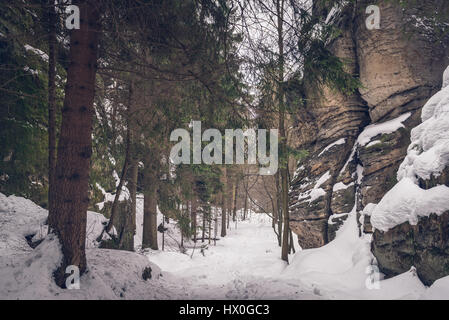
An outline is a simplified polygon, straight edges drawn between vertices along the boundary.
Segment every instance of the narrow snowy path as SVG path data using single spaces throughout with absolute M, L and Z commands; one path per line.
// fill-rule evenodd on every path
M 148 254 L 150 261 L 156 263 L 163 271 L 168 285 L 172 291 L 177 287 L 191 299 L 277 299 L 281 298 L 314 299 L 321 298 L 311 290 L 305 290 L 297 283 L 281 280 L 279 276 L 286 266 L 285 262 L 280 259 L 280 249 L 277 243 L 276 237 L 267 219 L 253 218 L 251 222 L 239 222 L 236 229 L 234 224 L 228 232 L 228 236 L 218 241 L 215 247 L 212 243 L 204 252 L 204 256 L 197 247 L 193 256 L 176 252 L 152 252 Z
M 216 247 L 211 243 L 202 255 L 198 247 L 192 257 L 190 250 L 187 255 L 174 251 L 152 251 L 147 253 L 148 259 L 160 267 L 163 275 L 162 286 L 175 299 L 301 299 L 419 299 L 426 290 L 413 270 L 397 277 L 382 281 L 376 291 L 365 284 L 371 276 L 366 271 L 371 269 L 372 255 L 369 250 L 370 244 L 370 236 L 359 238 L 356 215 L 351 213 L 344 226 L 337 233 L 337 238 L 327 245 L 320 248 L 301 251 L 289 257 L 290 266 L 280 259 L 280 250 L 269 219 L 264 215 L 254 214 L 251 221 L 239 222 L 237 228 L 233 224 L 225 238 L 218 241 Z

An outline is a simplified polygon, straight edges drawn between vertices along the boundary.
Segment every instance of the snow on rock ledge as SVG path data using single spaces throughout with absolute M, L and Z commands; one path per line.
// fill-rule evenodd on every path
M 445 186 L 438 186 L 428 190 L 422 189 L 409 178 L 404 178 L 389 192 L 383 198 L 379 204 L 373 210 L 371 216 L 371 223 L 374 228 L 382 231 L 386 231 L 404 222 L 408 222 L 412 225 L 417 225 L 419 216 L 428 216 L 433 213 L 440 215 L 449 209 L 449 188 Z
M 432 212 L 438 215 L 449 210 L 449 187 L 441 185 L 425 190 L 418 186 L 419 179 L 427 180 L 433 177 L 438 177 L 449 164 L 449 88 L 448 83 L 449 79 L 449 66 L 444 73 L 444 87 L 427 102 L 422 111 L 422 123 L 413 129 L 411 133 L 411 142 L 406 156 L 398 171 L 398 182 L 384 197 L 372 212 L 371 223 L 375 229 L 386 231 L 404 222 L 408 222 L 412 225 L 416 225 L 420 216 L 429 216 Z
M 441 172 L 449 163 L 449 86 L 447 85 L 430 99 L 423 108 L 422 113 L 422 123 L 411 131 L 411 143 L 408 149 L 407 155 L 398 172 L 398 180 L 407 177 L 414 179 L 420 178 L 425 179 L 429 179 L 432 175 L 438 176 Z M 444 74 L 448 79 L 444 81 L 449 83 L 449 67 Z
M 375 230 L 373 235 L 372 252 L 376 258 L 380 269 L 386 276 L 394 276 L 404 272 L 414 266 L 419 277 L 425 285 L 430 285 L 441 278 L 449 275 L 449 209 L 449 86 L 447 86 L 448 68 L 445 73 L 445 87 L 431 98 L 422 109 L 422 123 L 413 129 L 411 133 L 411 143 L 408 149 L 406 157 L 400 167 L 397 176 L 399 181 L 381 200 L 371 213 L 371 223 Z

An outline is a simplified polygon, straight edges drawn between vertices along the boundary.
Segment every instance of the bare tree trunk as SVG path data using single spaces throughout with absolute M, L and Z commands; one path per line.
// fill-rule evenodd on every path
M 212 222 L 211 209 L 209 206 L 208 213 L 208 244 L 211 244 L 211 240 L 212 226 Z
M 243 220 L 244 221 L 246 220 L 248 208 L 248 190 L 246 190 L 245 193 L 244 207 Z
M 228 197 L 227 216 L 227 229 L 231 228 L 230 227 L 230 222 L 232 218 L 232 197 Z
M 134 251 L 134 238 L 136 227 L 136 213 L 137 191 L 138 169 L 138 160 L 135 158 L 131 160 L 130 169 L 129 188 L 130 196 L 129 207 L 126 214 L 122 231 L 120 238 L 119 245 L 119 249 L 122 250 Z
M 277 213 L 277 217 L 278 237 L 278 242 L 279 246 L 282 246 L 282 240 L 283 220 L 282 216 L 283 217 L 281 204 L 280 197 L 281 194 L 280 181 L 279 173 L 276 173 L 275 177 L 276 189 L 276 195 Z
M 238 182 L 236 181 L 235 193 L 233 209 L 233 220 L 235 223 L 235 228 L 237 229 L 238 220 L 237 217 L 237 209 L 238 191 Z
M 225 195 L 223 194 L 222 196 L 223 200 L 222 198 L 221 216 L 221 237 L 225 237 L 227 233 L 226 229 L 227 225 L 227 215 Z
M 198 207 L 197 200 L 193 198 L 192 203 L 191 222 L 191 229 L 193 236 L 193 240 L 196 244 L 197 238 L 197 213 Z
M 232 183 L 233 179 L 232 178 L 232 170 L 230 169 L 228 170 L 227 171 L 227 186 L 228 186 L 226 195 L 227 199 L 227 229 L 231 228 L 230 227 L 230 222 L 232 218 L 232 208 L 233 204 L 232 191 L 233 190 Z
M 293 253 L 293 255 L 296 251 L 294 245 L 293 236 L 293 234 L 290 228 L 289 232 L 290 240 L 290 244 L 289 253 Z
M 162 231 L 163 229 L 162 236 L 162 251 L 164 251 L 165 247 L 165 216 L 163 216 L 162 219 Z M 156 236 L 157 238 L 157 233 Z
M 192 211 L 192 202 L 193 201 L 189 200 L 187 206 L 187 212 L 185 213 L 190 220 L 189 219 L 189 224 L 188 229 L 192 230 L 191 229 L 190 224 L 191 223 Z M 190 235 L 190 232 L 188 231 L 187 230 L 185 234 L 188 236 Z M 183 234 L 183 232 L 180 233 Z
M 288 157 L 286 145 L 285 118 L 284 89 L 283 91 L 284 73 L 284 38 L 283 34 L 284 12 L 284 0 L 277 0 L 276 4 L 278 37 L 279 60 L 278 91 L 279 117 L 280 144 L 281 162 L 280 160 L 281 189 L 281 200 L 283 219 L 284 229 L 283 227 L 281 258 L 288 263 L 289 237 L 289 223 L 288 200 Z
M 122 228 L 120 221 L 119 212 L 118 207 L 119 209 L 119 201 L 125 180 L 129 165 L 130 149 L 129 129 L 128 129 L 126 145 L 126 152 L 125 159 L 121 174 L 119 183 L 116 189 L 116 192 L 111 210 L 111 214 L 108 225 L 107 224 L 106 230 L 109 234 L 113 227 L 120 233 L 120 230 L 118 230 Z
M 131 120 L 132 116 L 134 99 L 133 101 L 134 90 L 132 82 L 131 82 L 129 87 L 129 91 L 127 113 L 127 126 L 126 143 L 125 158 L 124 163 L 121 174 L 119 183 L 117 187 L 116 192 L 111 210 L 111 214 L 109 222 L 105 230 L 109 233 L 114 226 L 120 234 L 116 235 L 119 237 L 119 242 L 123 242 L 122 241 L 121 237 L 123 233 L 123 228 L 125 227 L 127 218 L 125 217 L 119 217 L 120 213 L 118 209 L 119 209 L 119 200 L 128 171 L 130 164 L 130 162 L 135 159 L 131 159 L 131 155 L 134 151 L 132 147 L 133 140 L 133 136 L 132 132 L 133 128 L 133 124 Z
M 283 164 L 280 169 L 281 177 L 281 199 L 283 219 L 283 224 L 282 247 L 282 259 L 288 262 L 289 237 L 289 219 L 288 196 L 288 191 L 289 187 L 288 174 L 286 164 Z M 284 116 L 282 113 L 281 118 L 280 130 L 281 134 L 281 139 L 285 140 L 281 144 L 282 153 L 287 157 L 286 152 L 285 132 L 284 125 Z
M 218 216 L 217 211 L 215 211 L 215 215 L 214 220 L 215 224 L 214 231 L 214 246 L 216 246 L 216 244 L 218 233 Z
M 138 162 L 136 144 L 135 122 L 133 118 L 134 104 L 135 104 L 134 95 L 134 83 L 131 81 L 129 89 L 129 95 L 127 121 L 127 144 L 128 142 L 127 150 L 128 154 L 126 157 L 129 163 L 129 174 L 128 183 L 130 195 L 129 205 L 126 211 L 120 236 L 119 245 L 119 249 L 123 250 L 134 251 L 134 237 L 136 229 L 136 211 L 137 191 L 138 169 Z M 118 202 L 117 197 L 113 200 Z
M 205 240 L 205 236 L 206 224 L 206 215 L 204 211 L 202 209 L 202 242 L 206 241 Z
M 60 287 L 65 287 L 66 267 L 73 264 L 79 268 L 80 274 L 84 273 L 87 267 L 85 248 L 87 212 L 89 201 L 89 183 L 90 161 L 92 150 L 92 123 L 94 112 L 93 106 L 95 91 L 95 83 L 99 37 L 101 29 L 99 22 L 100 18 L 97 1 L 73 1 L 74 4 L 79 6 L 82 17 L 79 30 L 72 30 L 70 44 L 70 62 L 67 74 L 67 78 L 60 136 L 58 147 L 55 182 L 52 197 L 52 202 L 49 213 L 49 230 L 57 235 L 61 244 L 63 256 L 62 264 L 54 273 L 56 282 Z
M 271 198 L 272 209 L 273 213 L 272 226 L 276 233 L 275 227 L 276 228 L 278 216 L 278 188 L 276 187 L 272 197 Z M 275 175 L 273 176 L 274 182 L 277 186 L 277 175 Z
M 49 186 L 48 199 L 48 207 L 50 208 L 53 201 L 53 196 L 55 192 L 54 185 L 55 187 L 55 174 L 57 157 L 56 152 L 56 82 L 55 84 L 56 72 L 57 40 L 56 35 L 57 17 L 55 9 L 55 0 L 47 0 L 48 12 L 49 36 L 48 40 L 49 48 L 48 84 L 48 167 Z
M 144 214 L 143 229 L 142 248 L 150 248 L 154 250 L 158 250 L 157 231 L 157 171 L 152 159 L 148 156 L 145 157 L 144 170 L 145 187 L 144 194 Z
M 225 166 L 223 166 L 222 169 L 223 189 L 222 194 L 221 215 L 222 219 L 221 226 L 221 237 L 225 237 L 226 235 L 226 228 L 227 204 L 227 200 L 226 202 L 227 196 L 227 171 Z
M 232 190 L 232 219 L 234 223 L 236 220 L 236 211 L 237 193 L 237 184 L 236 179 L 233 179 Z
M 184 252 L 183 247 L 184 249 L 184 232 L 182 227 L 180 231 L 180 234 L 181 238 L 180 245 L 182 252 Z M 181 214 L 183 215 L 185 214 L 182 207 L 181 208 Z

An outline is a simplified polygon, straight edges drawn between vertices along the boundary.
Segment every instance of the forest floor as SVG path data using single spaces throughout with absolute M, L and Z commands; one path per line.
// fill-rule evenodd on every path
M 438 280 L 429 289 L 423 285 L 413 270 L 390 279 L 382 280 L 369 272 L 374 266 L 375 261 L 370 252 L 370 236 L 359 237 L 355 214 L 350 214 L 347 220 L 337 233 L 337 238 L 326 246 L 316 249 L 302 250 L 291 256 L 289 265 L 280 259 L 280 249 L 270 221 L 266 215 L 252 213 L 248 221 L 238 221 L 237 228 L 233 222 L 227 236 L 213 244 L 186 242 L 187 252 L 181 253 L 178 246 L 179 232 L 173 221 L 166 225 L 164 251 L 142 251 L 137 245 L 136 252 L 99 249 L 95 239 L 101 231 L 106 220 L 100 213 L 88 212 L 86 251 L 89 272 L 81 277 L 79 290 L 64 290 L 56 286 L 52 278 L 52 271 L 56 269 L 62 258 L 59 242 L 51 235 L 47 235 L 45 223 L 48 212 L 26 199 L 13 196 L 7 197 L 0 193 L 0 299 L 250 299 L 424 299 L 428 298 L 445 299 L 449 298 L 449 277 Z M 138 206 L 136 244 L 141 239 L 142 205 L 142 200 Z M 151 279 L 143 280 L 142 274 L 147 267 L 151 267 Z

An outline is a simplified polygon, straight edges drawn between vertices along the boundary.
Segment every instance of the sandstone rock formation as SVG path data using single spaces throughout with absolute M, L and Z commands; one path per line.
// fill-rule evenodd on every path
M 332 225 L 327 222 L 333 213 L 337 214 L 351 211 L 354 201 L 354 178 L 349 171 L 354 168 L 353 163 L 344 170 L 344 174 L 339 178 L 339 174 L 352 151 L 353 146 L 361 129 L 369 122 L 368 107 L 358 94 L 347 96 L 337 93 L 325 88 L 323 94 L 316 93 L 313 88 L 307 88 L 308 105 L 307 109 L 311 119 L 300 122 L 298 126 L 297 137 L 302 143 L 301 148 L 308 150 L 309 154 L 297 170 L 294 177 L 290 194 L 290 225 L 293 231 L 298 235 L 299 243 L 302 248 L 310 248 L 322 246 L 330 240 L 328 229 L 333 229 Z M 358 68 L 355 44 L 352 38 L 352 9 L 349 5 L 343 12 L 343 19 L 339 22 L 344 34 L 332 44 L 332 51 L 341 58 L 351 62 L 347 65 L 348 71 L 354 74 L 358 73 Z M 337 183 L 344 184 L 346 188 L 342 188 L 333 193 L 333 188 Z M 307 123 L 304 128 L 301 123 Z
M 397 176 L 399 181 L 382 199 L 378 204 L 370 204 L 361 214 L 370 216 L 370 220 L 375 230 L 372 243 L 372 251 L 378 262 L 381 271 L 388 276 L 401 273 L 415 267 L 418 275 L 425 284 L 430 285 L 436 280 L 449 274 L 449 131 L 449 66 L 444 77 L 442 90 L 433 96 L 425 105 L 422 110 L 421 123 L 411 131 L 411 142 L 407 150 L 407 155 L 401 164 Z
M 298 236 L 299 243 L 302 248 L 315 248 L 323 245 L 334 239 L 336 231 L 349 212 L 360 212 L 370 203 L 378 203 L 382 198 L 396 183 L 396 173 L 406 154 L 410 139 L 410 130 L 420 123 L 421 108 L 430 97 L 441 88 L 441 77 L 448 62 L 448 44 L 435 41 L 414 24 L 415 12 L 402 8 L 390 1 L 378 1 L 381 14 L 380 30 L 367 30 L 365 8 L 369 5 L 368 1 L 359 1 L 355 4 L 348 3 L 341 8 L 335 16 L 327 18 L 342 30 L 341 36 L 331 44 L 332 51 L 345 61 L 350 61 L 347 65 L 348 71 L 359 75 L 364 88 L 349 97 L 324 88 L 321 96 L 312 87 L 306 90 L 308 102 L 306 111 L 298 115 L 296 137 L 298 149 L 307 149 L 309 156 L 300 163 L 292 181 L 290 193 L 290 226 Z M 366 215 L 362 231 L 371 232 L 371 226 Z M 326 18 L 330 8 L 320 8 Z M 373 250 L 381 250 L 381 239 Z M 422 5 L 430 5 L 441 0 L 434 0 Z M 429 228 L 439 223 L 433 221 Z M 376 234 L 375 239 L 382 238 Z
M 449 274 L 449 211 L 439 216 L 433 214 L 429 217 L 422 218 L 417 225 L 410 225 L 408 222 L 397 226 L 385 233 L 378 230 L 374 232 L 372 244 L 372 251 L 376 258 L 382 272 L 387 276 L 393 276 L 408 271 L 411 267 L 415 267 L 422 282 L 427 285 L 431 285 L 436 280 L 444 276 Z

